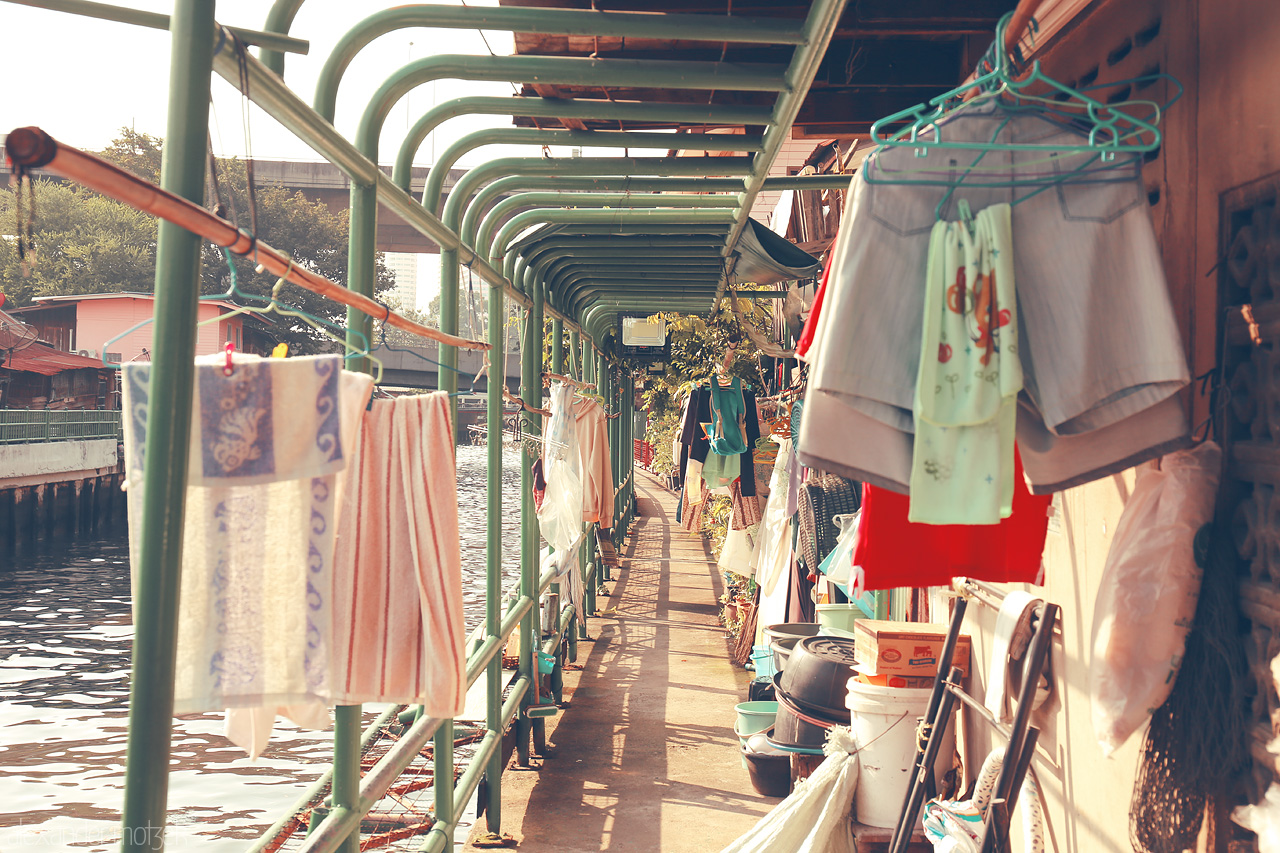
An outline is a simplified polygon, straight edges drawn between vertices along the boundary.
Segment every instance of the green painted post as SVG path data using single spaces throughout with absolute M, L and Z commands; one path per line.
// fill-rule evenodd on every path
M 364 186 L 353 181 L 350 188 L 349 244 L 348 255 L 348 287 L 358 293 L 373 297 L 376 269 L 376 231 L 377 193 L 376 186 Z M 359 741 L 362 729 L 361 721 L 362 709 L 360 705 L 335 707 L 332 798 L 334 808 L 359 809 L 360 781 Z M 372 318 L 354 308 L 349 308 L 347 314 L 347 344 L 359 351 L 372 337 Z M 342 843 L 339 849 L 343 853 L 358 853 L 360 837 L 358 827 Z M 347 369 L 371 373 L 371 363 L 366 357 L 347 360 Z
M 200 278 L 200 238 L 177 225 L 160 222 L 156 265 L 154 351 L 145 452 L 152 462 L 145 475 L 135 606 L 136 613 L 121 850 L 126 852 L 164 850 L 186 482 L 194 377 L 195 331 Z M 177 0 L 171 20 L 170 93 L 161 187 L 199 204 L 203 201 L 205 149 L 214 35 L 214 0 Z
M 487 380 L 487 536 L 486 559 L 486 634 L 496 642 L 499 634 L 502 614 L 501 572 L 502 568 L 502 389 L 505 378 L 505 295 L 502 286 L 490 285 L 488 317 L 491 368 Z M 487 666 L 487 729 L 497 737 L 502 737 L 502 655 L 497 653 Z M 486 769 L 487 786 L 486 823 L 490 832 L 499 833 L 501 825 L 501 777 L 503 766 L 501 750 L 494 750 Z
M 520 630 L 520 672 L 529 676 L 533 685 L 521 704 L 526 707 L 539 702 L 540 675 L 535 658 L 540 645 L 540 608 L 538 604 L 538 585 L 541 574 L 539 556 L 539 527 L 533 497 L 533 480 L 531 468 L 535 458 L 522 442 L 521 455 L 521 595 L 534 599 L 534 604 L 522 619 Z M 529 405 L 540 408 L 541 398 L 543 307 L 543 289 L 536 285 L 532 289 L 533 307 L 526 312 L 522 354 L 521 398 Z M 527 714 L 521 713 L 517 719 L 517 749 L 520 766 L 529 766 L 531 722 Z M 541 422 L 537 415 L 521 411 L 516 416 L 524 420 L 524 435 L 535 437 L 541 435 Z
M 457 335 L 459 325 L 459 259 L 457 249 L 441 249 L 440 256 L 441 271 L 440 280 L 440 303 L 441 307 L 440 328 L 444 333 Z M 438 355 L 441 366 L 438 371 L 438 387 L 450 394 L 451 413 L 455 431 L 455 442 L 462 438 L 457 416 L 458 352 L 456 346 L 440 345 Z
M 593 384 L 597 382 L 596 371 L 596 363 L 589 339 L 580 337 L 581 352 L 582 381 Z M 588 626 L 588 616 L 594 612 L 594 593 L 590 584 L 585 584 L 583 603 L 584 612 L 580 614 L 578 635 L 580 639 L 589 639 Z M 594 545 L 591 540 L 592 530 L 591 525 L 584 525 L 587 537 L 579 553 L 579 570 L 585 580 L 590 556 L 594 550 Z
M 564 376 L 564 362 L 565 336 L 563 320 L 556 318 L 551 321 L 551 355 L 550 372 Z M 558 703 L 562 701 L 562 672 L 560 664 L 561 656 L 557 653 L 555 668 L 553 675 L 553 700 Z M 565 602 L 561 596 L 561 585 L 557 582 L 551 585 L 551 591 L 555 596 L 561 610 Z M 560 621 L 560 612 L 554 614 L 555 621 L 551 627 L 554 630 L 559 630 Z M 568 633 L 572 638 L 573 630 L 572 625 L 568 629 Z M 535 287 L 542 288 L 541 282 L 535 282 Z
M 580 336 L 577 331 L 571 331 L 569 335 L 569 364 L 570 376 L 581 379 L 583 375 L 580 366 L 582 364 L 581 355 L 581 345 Z

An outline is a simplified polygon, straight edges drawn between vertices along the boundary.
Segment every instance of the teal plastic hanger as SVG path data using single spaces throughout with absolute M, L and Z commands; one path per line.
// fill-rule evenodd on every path
M 1095 153 L 1105 162 L 1114 161 L 1119 154 L 1141 154 L 1158 148 L 1163 137 L 1152 119 L 1159 121 L 1158 115 L 1143 118 L 1119 109 L 1120 104 L 1105 104 L 1044 74 L 1037 60 L 1026 75 L 1019 78 L 1003 45 L 1011 13 L 1003 16 L 997 24 L 995 40 L 985 62 L 989 69 L 972 80 L 929 101 L 882 118 L 871 126 L 871 140 L 882 147 L 913 147 L 917 156 L 925 157 L 930 150 L 1031 151 L 1052 149 L 1060 154 Z M 972 108 L 975 100 L 999 98 L 1019 108 L 1046 101 L 1045 95 L 1034 94 L 1037 90 L 1050 92 L 1049 100 L 1058 106 L 1045 108 L 1045 112 L 1056 111 L 1072 119 L 1087 133 L 1087 143 L 1072 146 L 974 141 L 948 142 L 944 134 L 945 120 L 958 112 Z M 1160 75 L 1173 81 L 1181 94 L 1181 85 L 1169 75 Z
M 230 280 L 229 289 L 224 293 L 199 297 L 201 302 L 229 300 L 233 298 L 258 301 L 266 304 L 270 303 L 270 299 L 241 291 L 238 286 L 238 281 L 231 254 L 227 249 L 223 247 L 222 251 L 227 261 L 230 273 Z M 122 364 L 107 361 L 107 353 L 110 345 L 120 340 L 154 322 L 154 315 L 136 324 L 105 342 L 100 356 L 103 366 L 118 370 L 122 368 Z
M 378 369 L 376 382 L 381 380 L 382 363 L 370 355 L 371 346 L 368 336 L 358 330 L 352 330 L 363 342 L 363 350 L 358 350 L 346 345 L 344 337 L 348 329 L 287 305 L 278 300 L 278 295 L 285 282 L 283 278 L 274 286 L 271 297 L 265 297 L 243 291 L 238 287 L 238 275 L 229 251 L 223 247 L 222 251 L 228 264 L 230 282 L 227 292 L 199 298 L 201 302 L 237 299 L 262 303 L 263 307 L 241 305 L 234 311 L 197 325 L 225 319 L 236 314 L 251 313 L 259 314 L 274 313 L 299 319 L 315 328 L 327 337 L 348 347 L 344 360 L 368 356 Z M 107 362 L 106 357 L 110 345 L 155 321 L 151 316 L 110 339 L 104 344 L 101 357 L 103 366 L 118 370 L 122 368 L 122 364 Z

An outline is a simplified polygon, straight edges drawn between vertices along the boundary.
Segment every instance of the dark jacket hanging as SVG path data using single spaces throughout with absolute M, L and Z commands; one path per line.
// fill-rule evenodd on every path
M 679 462 L 680 475 L 683 482 L 689 457 L 704 464 L 710 449 L 710 443 L 701 425 L 712 421 L 709 386 L 701 385 L 691 392 L 688 407 L 689 415 L 685 419 L 680 439 L 681 455 Z M 754 392 L 744 385 L 742 391 L 744 400 L 747 448 L 740 456 L 741 466 L 741 488 L 743 496 L 756 496 L 756 490 L 753 449 L 760 436 L 760 426 Z

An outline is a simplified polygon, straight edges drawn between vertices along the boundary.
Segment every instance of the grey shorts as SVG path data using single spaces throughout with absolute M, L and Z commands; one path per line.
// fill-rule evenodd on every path
M 1117 173 L 1117 180 L 1101 183 L 1062 183 L 1013 206 L 1014 267 L 1025 391 L 1019 413 L 1018 437 L 1028 478 L 1042 494 L 1053 484 L 1084 482 L 1159 454 L 1187 437 L 1186 419 L 1176 395 L 1190 380 L 1186 356 L 1172 309 L 1144 190 L 1135 172 Z M 809 360 L 813 366 L 798 450 L 803 461 L 824 459 L 823 470 L 861 478 L 903 491 L 908 481 L 914 398 L 919 363 L 928 239 L 947 187 L 867 183 L 861 172 L 855 177 L 834 254 L 823 308 Z M 981 151 L 933 149 L 922 159 L 906 148 L 887 150 L 863 166 L 881 176 L 928 168 L 958 175 Z M 1093 155 L 988 151 L 983 164 L 1008 167 L 1008 174 L 1071 170 Z M 998 134 L 1002 141 L 1075 144 L 1074 132 L 1032 116 L 1014 116 Z M 949 141 L 991 139 L 1008 116 L 988 109 L 958 118 L 944 129 Z M 1013 201 L 1028 190 L 961 186 L 940 210 L 944 219 L 956 219 L 955 204 L 963 198 L 975 211 L 994 203 Z

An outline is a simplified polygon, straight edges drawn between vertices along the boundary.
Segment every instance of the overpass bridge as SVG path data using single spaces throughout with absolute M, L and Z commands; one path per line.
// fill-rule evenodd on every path
M 334 212 L 344 213 L 349 205 L 349 180 L 337 167 L 327 162 L 254 159 L 255 183 L 259 186 L 278 186 L 302 192 L 309 200 L 322 202 Z M 377 251 L 407 253 L 439 253 L 438 245 L 408 225 L 387 206 L 378 205 Z M 411 172 L 410 188 L 414 197 L 421 197 L 429 167 L 414 167 Z M 445 182 L 446 194 L 466 170 L 452 168 Z M 63 178 L 37 168 L 32 175 L 37 178 L 61 182 Z M 4 158 L 0 158 L 0 184 L 7 185 L 10 173 Z M 0 148 L 4 146 L 5 135 L 0 134 Z M 390 176 L 392 169 L 388 166 L 382 169 Z

